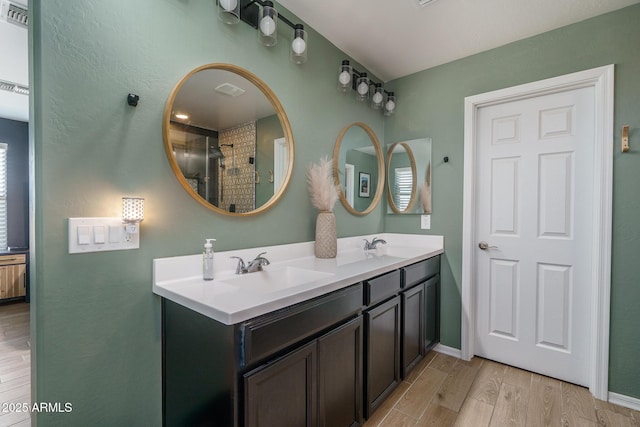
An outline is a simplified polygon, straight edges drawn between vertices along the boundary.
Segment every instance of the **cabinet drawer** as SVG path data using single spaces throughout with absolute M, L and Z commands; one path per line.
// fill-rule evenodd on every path
M 402 281 L 404 289 L 424 281 L 440 272 L 440 256 L 438 255 L 433 257 L 402 268 L 403 279 Z
M 22 264 L 26 263 L 26 255 L 24 254 L 14 254 L 12 255 L 4 255 L 0 256 L 0 266 L 5 265 Z
M 365 305 L 369 306 L 396 294 L 400 289 L 401 281 L 400 270 L 395 270 L 364 282 L 365 286 Z
M 240 362 L 242 366 L 249 366 L 279 351 L 316 334 L 329 327 L 345 320 L 351 316 L 360 312 L 362 308 L 362 285 L 358 284 L 311 301 L 281 310 L 277 312 L 244 322 L 240 327 L 241 337 L 241 358 Z

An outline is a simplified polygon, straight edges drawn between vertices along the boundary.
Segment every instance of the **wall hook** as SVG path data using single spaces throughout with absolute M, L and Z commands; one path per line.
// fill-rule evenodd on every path
M 622 152 L 628 152 L 630 148 L 629 145 L 629 126 L 625 124 L 622 129 L 621 148 Z
M 128 105 L 135 107 L 138 105 L 138 102 L 140 98 L 138 95 L 131 93 L 129 93 L 127 97 L 127 101 Z
M 446 155 L 443 159 L 444 162 L 447 163 L 449 162 L 449 157 L 447 156 Z

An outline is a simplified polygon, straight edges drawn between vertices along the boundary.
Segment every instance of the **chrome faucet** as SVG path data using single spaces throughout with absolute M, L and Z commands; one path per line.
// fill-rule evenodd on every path
M 247 272 L 249 273 L 263 270 L 263 266 L 269 265 L 271 263 L 262 255 L 266 254 L 266 252 L 262 252 L 264 253 L 261 253 L 255 258 L 247 264 Z
M 250 261 L 246 265 L 241 257 L 235 256 L 230 257 L 239 260 L 237 265 L 235 274 L 243 274 L 255 272 L 259 271 L 263 271 L 263 266 L 271 264 L 263 255 L 267 252 L 263 252 Z
M 364 250 L 371 250 L 376 249 L 378 243 L 383 244 L 388 244 L 385 240 L 374 237 L 370 243 L 367 239 L 363 239 L 365 243 L 364 246 Z

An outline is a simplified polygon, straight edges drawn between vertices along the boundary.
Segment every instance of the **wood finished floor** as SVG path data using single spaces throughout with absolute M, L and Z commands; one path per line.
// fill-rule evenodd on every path
M 588 427 L 593 426 L 640 427 L 640 412 L 594 399 L 587 389 L 477 357 L 468 363 L 453 357 L 432 351 L 421 362 L 367 421 L 364 427 L 425 427 L 468 426 L 473 427 L 496 426 L 571 426 Z
M 29 305 L 25 303 L 13 303 L 15 304 L 0 305 L 0 405 L 4 406 L 4 404 L 30 403 L 30 343 L 29 320 Z M 20 412 L 3 412 L 0 407 L 0 426 L 18 426 L 22 427 L 31 425 L 28 413 Z

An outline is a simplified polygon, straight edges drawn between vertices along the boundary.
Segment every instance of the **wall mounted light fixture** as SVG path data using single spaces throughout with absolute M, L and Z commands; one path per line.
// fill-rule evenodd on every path
M 338 80 L 338 87 L 340 91 L 346 92 L 352 89 L 356 91 L 356 99 L 363 102 L 371 98 L 370 106 L 374 109 L 383 109 L 384 114 L 389 116 L 394 113 L 396 106 L 396 100 L 395 93 L 387 91 L 384 89 L 382 84 L 371 80 L 366 72 L 361 72 L 352 67 L 349 60 L 343 60 L 339 69 Z
M 127 234 L 137 234 L 139 230 L 139 225 L 144 219 L 144 198 L 128 197 L 122 197 L 122 220 L 125 225 L 125 230 Z
M 293 29 L 290 56 L 291 61 L 297 64 L 301 64 L 305 62 L 307 58 L 307 49 L 308 45 L 306 32 L 302 24 L 295 24 L 284 16 L 280 15 L 274 6 L 272 1 L 266 0 L 217 0 L 218 8 L 218 16 L 221 21 L 227 24 L 237 24 L 240 20 L 255 28 L 257 31 L 259 42 L 265 46 L 273 46 L 277 45 L 277 34 L 278 22 L 281 21 Z

